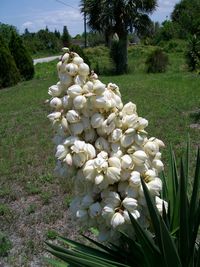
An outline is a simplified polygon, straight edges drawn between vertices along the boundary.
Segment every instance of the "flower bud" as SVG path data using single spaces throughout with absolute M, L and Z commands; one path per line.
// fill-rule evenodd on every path
M 80 121 L 80 117 L 78 113 L 74 110 L 69 110 L 66 115 L 66 120 L 67 118 L 68 122 L 73 123 L 79 122 Z
M 82 58 L 79 56 L 75 56 L 72 61 L 72 63 L 77 64 L 75 65 L 79 65 L 84 62 Z
M 93 128 L 97 128 L 101 126 L 104 121 L 104 119 L 103 115 L 102 115 L 99 113 L 95 113 L 91 118 L 91 124 Z
M 99 216 L 101 213 L 102 208 L 101 207 L 99 203 L 100 202 L 95 202 L 97 203 L 93 203 L 89 208 L 89 215 L 93 218 Z
M 88 76 L 89 74 L 89 67 L 86 63 L 82 63 L 79 65 L 78 72 L 79 74 L 83 76 Z
M 70 63 L 66 65 L 66 72 L 71 76 L 75 76 L 77 74 L 78 70 L 78 66 L 77 65 L 73 63 Z
M 50 101 L 50 106 L 53 108 L 57 109 L 57 110 L 61 108 L 62 106 L 62 100 L 60 99 L 61 98 L 55 97 Z
M 125 154 L 125 155 L 121 157 L 121 165 L 123 169 L 128 169 L 132 167 L 133 163 L 132 159 L 129 155 Z
M 59 94 L 61 94 L 63 90 L 60 84 L 56 84 L 58 85 L 54 85 L 50 87 L 49 86 L 48 94 L 54 97 L 59 96 L 61 95 Z
M 76 84 L 77 85 L 73 85 L 68 88 L 67 92 L 69 96 L 73 98 L 77 96 L 81 95 L 82 91 L 82 90 L 81 86 Z
M 73 106 L 74 104 L 75 109 L 82 109 L 85 105 L 87 101 L 85 97 L 81 95 L 77 96 L 76 96 L 73 101 Z
M 139 166 L 144 164 L 145 162 L 148 158 L 148 157 L 144 151 L 140 150 L 139 150 L 135 152 L 134 152 L 132 156 L 133 162 Z

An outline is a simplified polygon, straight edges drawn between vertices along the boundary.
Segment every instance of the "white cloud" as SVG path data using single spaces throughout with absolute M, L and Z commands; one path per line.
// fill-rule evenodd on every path
M 158 21 L 161 22 L 165 20 L 165 19 L 169 19 L 175 5 L 175 4 L 179 2 L 179 0 L 159 0 L 158 2 L 158 6 L 155 12 L 153 13 L 151 17 L 154 21 Z
M 47 26 L 52 31 L 56 29 L 61 31 L 61 33 L 64 25 L 68 26 L 69 33 L 73 36 L 77 34 L 78 33 L 82 33 L 83 31 L 83 18 L 79 10 L 72 10 L 60 9 L 58 10 L 46 12 L 34 12 L 34 15 L 32 15 L 30 21 L 26 21 L 21 25 L 20 30 L 22 33 L 26 27 L 27 28 L 31 31 L 37 31 L 41 29 L 43 29 Z

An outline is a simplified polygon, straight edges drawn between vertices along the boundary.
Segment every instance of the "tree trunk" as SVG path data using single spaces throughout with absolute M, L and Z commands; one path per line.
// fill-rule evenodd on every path
M 119 35 L 118 48 L 118 64 L 116 66 L 116 70 L 117 74 L 122 74 L 127 73 L 128 69 L 128 51 L 127 53 L 128 45 L 128 38 L 127 33 L 124 37 L 124 34 L 121 38 Z

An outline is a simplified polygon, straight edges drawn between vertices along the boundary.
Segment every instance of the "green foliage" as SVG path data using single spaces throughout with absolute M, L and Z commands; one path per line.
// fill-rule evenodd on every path
M 159 32 L 158 33 L 158 43 L 161 40 L 166 41 L 170 40 L 176 37 L 176 31 L 175 24 L 168 20 L 167 20 L 163 22 Z
M 0 22 L 0 34 L 3 38 L 7 46 L 8 46 L 11 38 L 11 36 L 13 32 L 17 34 L 18 34 L 16 27 L 12 26 L 13 25 L 5 24 Z
M 179 37 L 183 38 L 187 38 L 190 35 L 200 35 L 200 15 L 199 17 L 200 11 L 200 1 L 198 0 L 180 0 L 175 6 L 171 16 L 173 23 L 176 23 L 179 27 Z
M 62 262 L 70 264 L 69 266 L 80 266 L 84 267 L 88 266 L 111 267 L 123 266 L 144 267 L 169 267 L 167 266 L 176 267 L 198 267 L 200 263 L 200 246 L 197 239 L 200 222 L 200 200 L 199 196 L 200 184 L 200 151 L 198 150 L 193 182 L 192 189 L 189 197 L 189 161 L 190 148 L 188 141 L 185 157 L 181 159 L 180 170 L 178 174 L 177 163 L 173 151 L 171 151 L 170 173 L 166 178 L 163 173 L 163 186 L 164 184 L 163 196 L 169 205 L 167 211 L 163 203 L 163 212 L 162 217 L 159 213 L 144 181 L 141 179 L 142 185 L 152 224 L 153 230 L 153 235 L 145 229 L 129 214 L 133 228 L 135 232 L 135 237 L 133 238 L 121 232 L 120 245 L 110 243 L 106 246 L 96 242 L 87 237 L 85 237 L 98 247 L 97 249 L 79 243 L 62 237 L 58 238 L 67 246 L 59 246 L 51 243 L 47 243 L 49 252 L 61 260 L 61 262 L 54 260 L 46 260 L 53 266 L 64 266 Z
M 58 31 L 52 32 L 51 32 L 47 29 L 42 29 L 35 33 L 31 33 L 27 31 L 22 35 L 23 41 L 24 44 L 31 54 L 35 54 L 39 52 L 43 52 L 45 51 L 51 55 L 51 54 L 56 52 L 57 53 L 59 52 L 62 46 L 60 37 L 60 33 Z
M 61 37 L 63 46 L 66 47 L 70 47 L 71 41 L 71 36 L 70 36 L 68 31 L 67 26 L 64 26 L 63 28 L 63 32 Z
M 150 54 L 147 59 L 145 63 L 146 63 L 147 71 L 149 73 L 156 73 L 165 72 L 168 64 L 168 57 L 166 53 L 164 53 L 162 49 L 158 48 Z
M 191 72 L 192 71 L 198 71 L 196 72 L 200 73 L 200 36 L 199 38 L 195 35 L 189 39 L 187 52 L 186 53 L 186 58 L 188 66 Z
M 105 39 L 102 33 L 97 32 L 93 31 L 92 31 L 88 33 L 87 34 L 87 38 L 88 46 L 91 47 L 97 46 L 105 44 Z
M 16 65 L 14 59 L 11 54 L 1 35 L 0 36 L 0 63 L 1 61 L 0 68 L 0 89 L 5 87 L 12 86 L 19 82 L 20 78 L 20 75 Z
M 0 257 L 4 257 L 7 256 L 7 255 L 9 251 L 12 247 L 12 243 L 11 242 L 3 232 L 0 232 Z
M 22 79 L 28 80 L 33 78 L 34 74 L 34 68 L 32 59 L 29 53 L 23 44 L 22 40 L 19 35 L 18 35 L 13 32 L 9 43 L 9 48 L 12 55 L 15 61 L 16 65 L 19 70 Z

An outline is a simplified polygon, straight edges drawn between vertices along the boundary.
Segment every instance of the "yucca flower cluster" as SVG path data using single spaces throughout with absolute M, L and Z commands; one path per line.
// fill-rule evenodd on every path
M 135 104 L 131 102 L 123 104 L 118 86 L 110 82 L 107 86 L 99 80 L 97 74 L 90 70 L 88 66 L 79 55 L 64 48 L 64 53 L 57 65 L 58 75 L 60 80 L 57 84 L 50 87 L 48 92 L 51 97 L 50 106 L 54 111 L 47 116 L 52 122 L 55 129 L 54 141 L 56 146 L 56 155 L 57 161 L 56 172 L 61 176 L 67 179 L 72 178 L 74 185 L 74 198 L 71 204 L 71 211 L 81 225 L 87 228 L 94 227 L 99 230 L 99 241 L 105 241 L 116 237 L 117 230 L 129 231 L 130 222 L 129 213 L 135 218 L 139 220 L 144 227 L 149 227 L 150 221 L 141 182 L 141 178 L 145 181 L 148 188 L 155 201 L 157 207 L 162 213 L 163 201 L 159 196 L 162 188 L 162 184 L 159 174 L 164 168 L 161 158 L 160 147 L 165 146 L 162 141 L 154 137 L 148 138 L 145 129 L 148 124 L 147 120 L 138 116 Z

